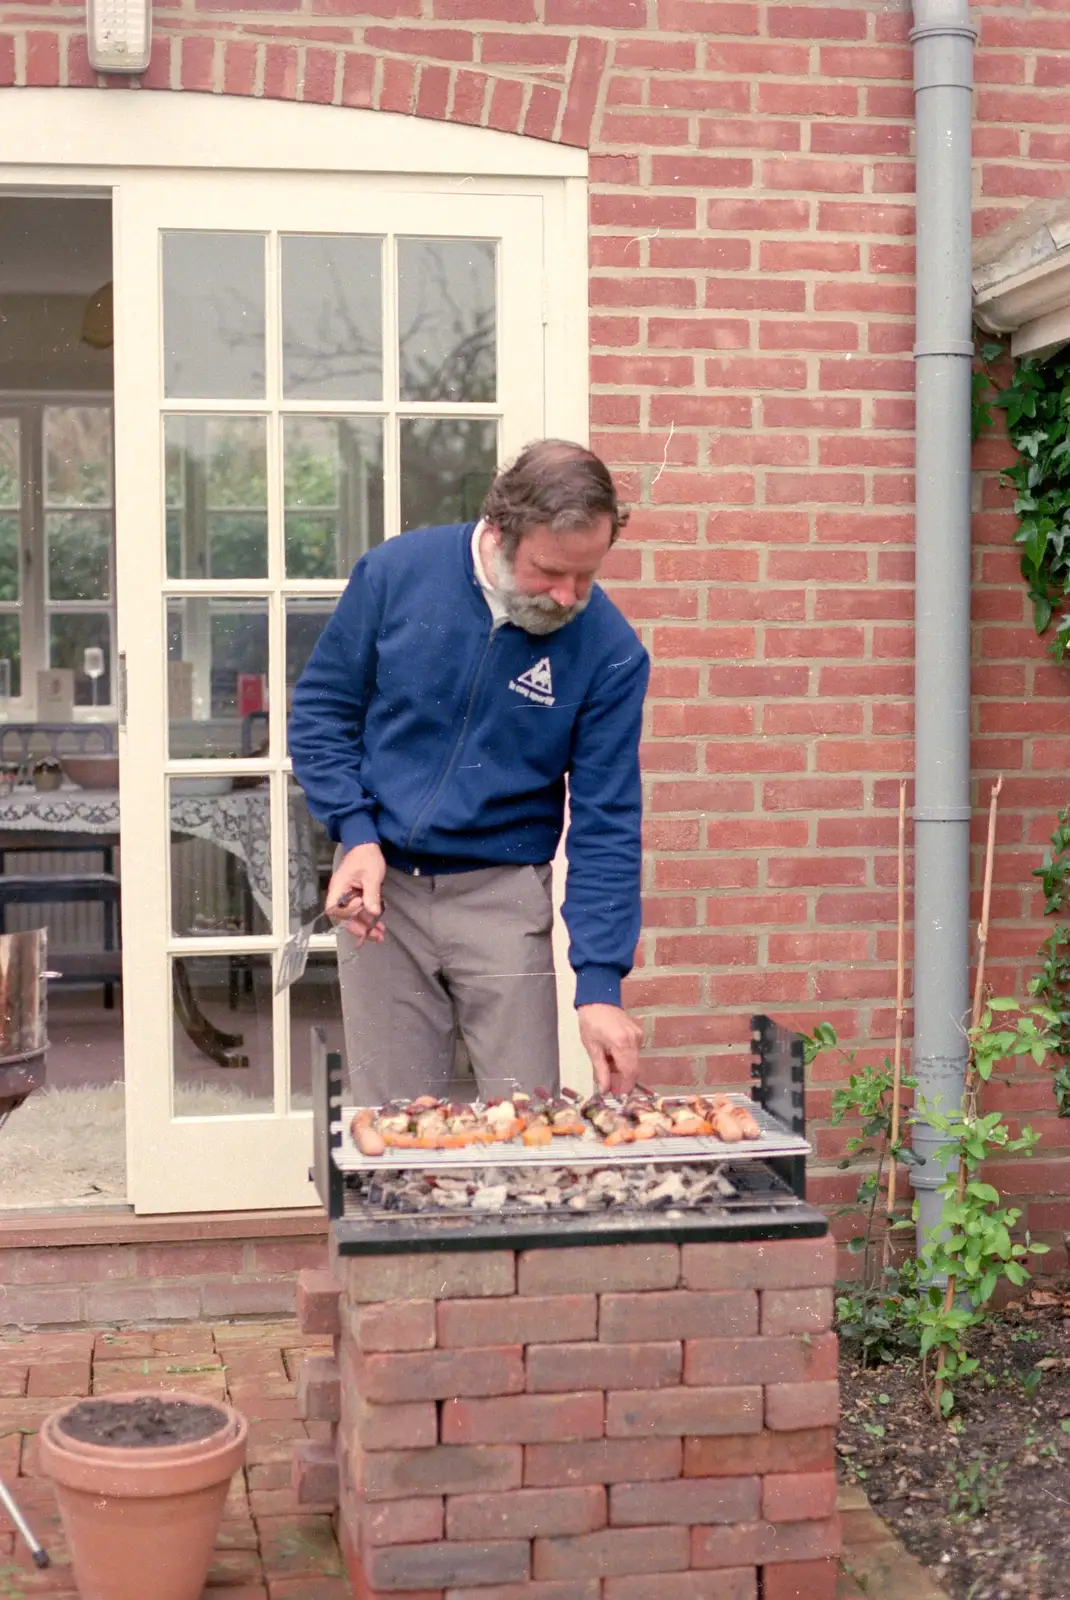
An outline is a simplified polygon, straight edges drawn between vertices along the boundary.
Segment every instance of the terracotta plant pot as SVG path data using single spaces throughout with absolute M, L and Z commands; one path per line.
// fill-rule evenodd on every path
M 121 1394 L 80 1401 L 49 1416 L 42 1427 L 39 1440 L 42 1471 L 54 1481 L 80 1600 L 200 1600 L 232 1476 L 244 1462 L 248 1422 L 226 1404 L 179 1392 Z M 160 1434 L 180 1439 L 178 1443 L 141 1443 L 138 1438 Z M 95 1443 L 69 1429 L 101 1439 Z

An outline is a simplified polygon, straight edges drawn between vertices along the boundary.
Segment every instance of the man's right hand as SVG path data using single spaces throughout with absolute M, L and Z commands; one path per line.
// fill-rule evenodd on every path
M 357 845 L 345 855 L 330 880 L 326 900 L 326 909 L 337 925 L 345 927 L 361 946 L 366 938 L 382 943 L 384 936 L 382 924 L 378 923 L 369 930 L 366 923 L 358 918 L 357 913 L 362 909 L 375 916 L 382 915 L 382 887 L 386 872 L 386 862 L 378 843 Z M 355 895 L 350 904 L 335 915 L 331 909 L 348 893 L 353 891 Z

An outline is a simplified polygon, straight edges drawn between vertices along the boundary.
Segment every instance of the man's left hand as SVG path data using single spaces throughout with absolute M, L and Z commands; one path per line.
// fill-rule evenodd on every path
M 581 1040 L 591 1060 L 598 1089 L 601 1093 L 616 1092 L 626 1095 L 634 1086 L 639 1076 L 639 1051 L 643 1037 L 642 1026 L 622 1008 L 603 1003 L 580 1006 L 577 1011 Z

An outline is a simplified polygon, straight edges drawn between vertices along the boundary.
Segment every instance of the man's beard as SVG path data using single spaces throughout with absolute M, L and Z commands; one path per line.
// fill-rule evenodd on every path
M 548 635 L 563 628 L 584 610 L 589 602 L 589 595 L 567 607 L 560 606 L 547 594 L 531 596 L 521 593 L 517 587 L 512 563 L 501 547 L 494 550 L 494 586 L 509 619 L 514 625 L 533 635 Z

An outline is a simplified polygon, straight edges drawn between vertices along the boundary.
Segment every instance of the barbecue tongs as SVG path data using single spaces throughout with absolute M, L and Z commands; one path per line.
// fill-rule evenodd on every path
M 360 889 L 352 889 L 331 905 L 306 922 L 288 939 L 281 952 L 275 986 L 275 994 L 285 991 L 304 974 L 307 964 L 311 936 L 323 919 L 344 909 L 360 896 Z M 356 920 L 369 932 L 382 920 L 381 915 L 374 915 L 361 906 L 356 913 Z

